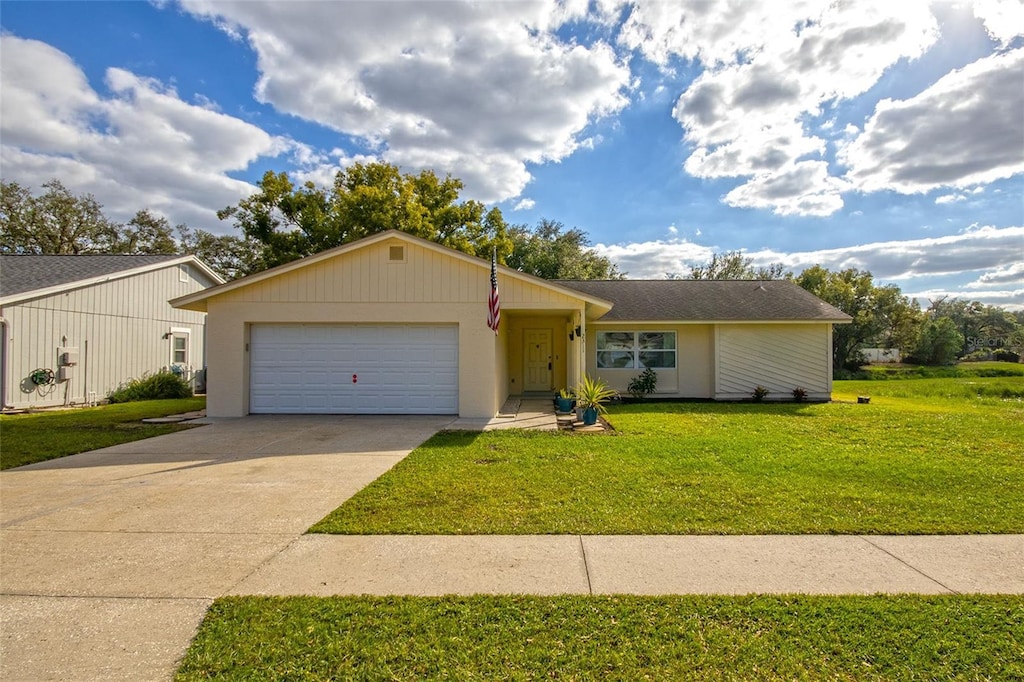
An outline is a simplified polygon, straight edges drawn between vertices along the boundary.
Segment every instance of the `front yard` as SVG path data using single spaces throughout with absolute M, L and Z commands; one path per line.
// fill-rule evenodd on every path
M 313 527 L 310 532 L 360 534 L 787 534 L 810 533 L 926 534 L 1024 532 L 1024 392 L 1024 377 L 836 382 L 836 399 L 852 400 L 857 394 L 871 393 L 872 403 L 793 404 L 649 403 L 614 407 L 608 416 L 618 432 L 605 436 L 518 432 L 444 432 L 433 437 L 393 469 Z
M 172 400 L 159 400 L 127 403 L 88 408 L 75 408 L 67 410 L 50 410 L 25 414 L 0 416 L 0 470 L 161 435 L 191 427 L 180 424 L 143 424 L 142 419 L 205 409 L 205 397 Z

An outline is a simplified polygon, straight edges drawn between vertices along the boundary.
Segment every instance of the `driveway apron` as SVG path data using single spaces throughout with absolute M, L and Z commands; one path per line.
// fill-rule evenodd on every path
M 264 416 L 211 422 L 203 427 L 1 472 L 0 481 L 0 680 L 96 680 L 105 679 L 164 680 L 170 678 L 212 599 L 228 593 L 338 505 L 393 466 L 427 438 L 451 421 L 451 417 L 391 416 Z

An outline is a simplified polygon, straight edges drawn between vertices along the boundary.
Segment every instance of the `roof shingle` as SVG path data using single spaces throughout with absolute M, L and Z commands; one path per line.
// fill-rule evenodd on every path
M 554 283 L 612 302 L 615 306 L 599 321 L 796 321 L 847 322 L 851 320 L 849 316 L 788 280 L 753 281 L 748 280 L 559 280 Z
M 0 255 L 0 296 L 9 296 L 114 274 L 157 263 L 182 258 L 178 255 L 98 255 Z

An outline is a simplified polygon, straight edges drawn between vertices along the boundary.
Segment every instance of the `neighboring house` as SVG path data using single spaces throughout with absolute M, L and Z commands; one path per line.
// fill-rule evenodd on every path
M 205 366 L 204 314 L 170 307 L 169 299 L 190 294 L 224 281 L 194 256 L 138 255 L 1 255 L 0 260 L 0 325 L 3 334 L 0 349 L 0 397 L 5 408 L 38 407 L 81 403 L 101 399 L 126 380 L 168 368 L 188 374 Z
M 207 414 L 223 417 L 260 413 L 432 413 L 476 418 L 493 417 L 509 395 L 550 392 L 577 384 L 585 373 L 603 378 L 621 392 L 644 365 L 658 368 L 658 396 L 715 399 L 747 398 L 759 383 L 778 397 L 790 398 L 794 387 L 806 389 L 809 399 L 828 400 L 831 392 L 832 324 L 849 322 L 849 317 L 789 281 L 547 281 L 504 267 L 498 267 L 501 319 L 497 335 L 486 325 L 491 263 L 399 231 L 389 231 L 219 286 L 174 299 L 171 305 L 207 314 L 209 374 Z

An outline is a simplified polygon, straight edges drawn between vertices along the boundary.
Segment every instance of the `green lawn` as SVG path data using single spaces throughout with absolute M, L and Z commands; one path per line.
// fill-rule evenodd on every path
M 898 379 L 933 378 L 999 377 L 1005 377 L 1024 376 L 1024 364 L 1003 362 L 965 362 L 954 366 L 944 367 L 880 363 L 864 367 L 859 372 L 865 379 L 874 380 Z
M 28 414 L 0 416 L 0 470 L 165 434 L 189 427 L 181 424 L 142 424 L 141 419 L 199 410 L 205 408 L 205 397 L 187 399 L 147 401 L 68 410 L 54 410 Z
M 835 382 L 837 399 L 871 394 L 871 404 L 646 403 L 613 407 L 609 417 L 618 432 L 600 436 L 525 432 L 442 432 L 312 528 L 311 532 L 362 534 L 550 534 L 750 534 L 857 533 L 885 534 L 1024 533 L 1024 383 L 1024 377 L 992 378 Z
M 823 679 L 846 680 L 1021 679 L 1024 675 L 1024 598 L 1012 596 L 900 597 L 477 597 L 442 598 L 304 597 L 227 597 L 214 602 L 179 670 L 177 680 L 405 680 L 438 679 L 588 680 Z

